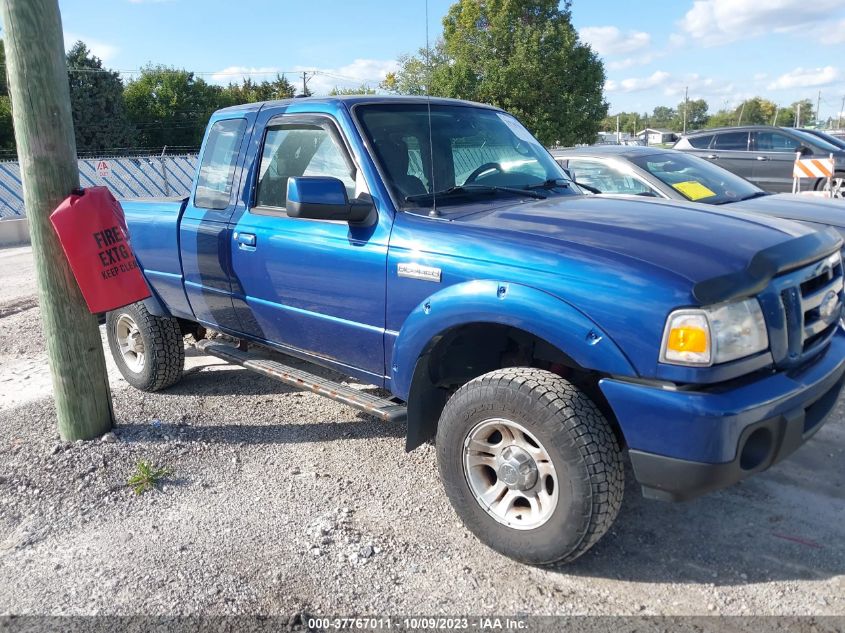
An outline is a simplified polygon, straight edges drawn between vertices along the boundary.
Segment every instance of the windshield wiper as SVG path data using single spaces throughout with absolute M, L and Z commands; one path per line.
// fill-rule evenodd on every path
M 541 183 L 524 186 L 524 189 L 528 190 L 543 189 L 566 188 L 572 187 L 570 181 L 560 178 L 548 179 Z
M 768 196 L 773 194 L 763 191 L 757 191 L 747 196 L 735 199 L 730 199 L 722 201 L 715 203 L 717 205 L 721 205 L 729 203 L 741 201 L 745 201 L 758 198 Z
M 435 198 L 477 194 L 494 194 L 498 192 L 505 192 L 537 199 L 546 199 L 547 196 L 537 192 L 522 188 L 499 186 L 473 185 L 467 185 L 455 186 L 433 193 L 417 194 L 405 197 L 405 202 L 416 202 L 431 197 Z

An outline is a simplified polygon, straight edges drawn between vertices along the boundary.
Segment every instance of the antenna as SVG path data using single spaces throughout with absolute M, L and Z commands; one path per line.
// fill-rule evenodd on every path
M 439 217 L 441 213 L 437 210 L 436 203 L 436 189 L 434 179 L 434 159 L 433 140 L 430 90 L 431 68 L 430 56 L 429 33 L 429 23 L 428 0 L 425 0 L 425 20 L 426 54 L 426 64 L 427 70 L 426 75 L 425 90 L 427 102 L 429 133 L 430 164 L 431 168 L 431 175 L 430 182 L 432 197 L 432 208 L 428 214 L 432 217 Z

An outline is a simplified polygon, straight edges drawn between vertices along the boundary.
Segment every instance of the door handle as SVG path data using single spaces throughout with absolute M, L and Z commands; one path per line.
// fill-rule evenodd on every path
M 766 161 L 770 160 L 768 157 L 764 156 L 757 156 L 756 159 L 758 161 Z
M 714 160 L 719 158 L 719 156 L 714 154 L 711 154 L 706 156 L 706 158 L 710 160 Z
M 254 249 L 256 245 L 256 235 L 249 233 L 236 232 L 232 235 L 238 244 L 239 248 L 246 249 Z

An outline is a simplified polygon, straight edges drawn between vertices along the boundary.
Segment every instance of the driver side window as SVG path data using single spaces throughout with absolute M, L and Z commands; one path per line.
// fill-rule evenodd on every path
M 632 195 L 653 193 L 651 188 L 639 179 L 612 166 L 598 162 L 579 159 L 569 159 L 568 168 L 576 182 L 585 184 L 595 188 L 606 194 L 623 194 Z
M 287 200 L 287 186 L 289 178 L 303 176 L 325 176 L 339 179 L 344 183 L 349 199 L 356 198 L 356 183 L 355 170 L 337 139 L 331 132 L 328 124 L 292 123 L 267 128 L 259 171 L 255 207 L 269 207 L 284 210 Z

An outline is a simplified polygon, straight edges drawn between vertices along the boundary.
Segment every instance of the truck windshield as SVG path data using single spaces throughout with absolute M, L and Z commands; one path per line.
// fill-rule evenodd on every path
M 429 107 L 426 103 L 363 104 L 355 110 L 364 132 L 374 149 L 375 157 L 401 208 L 431 207 L 435 196 L 437 207 L 466 203 L 468 198 L 495 196 L 542 198 L 552 194 L 568 194 L 579 193 L 545 148 L 512 116 L 498 110 L 469 106 L 432 104 L 429 124 Z
M 712 204 L 723 204 L 762 196 L 764 192 L 751 183 L 736 175 L 701 158 L 681 152 L 657 153 L 630 157 L 630 161 L 677 191 L 691 201 Z

